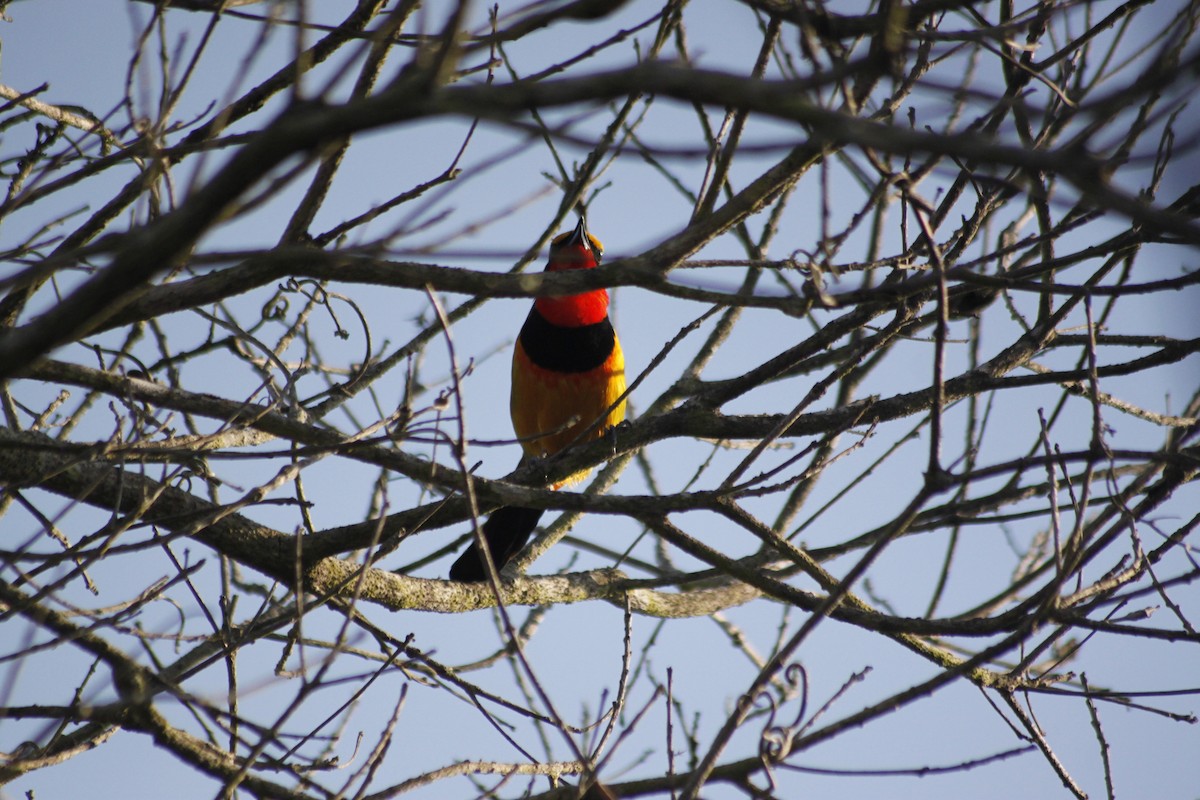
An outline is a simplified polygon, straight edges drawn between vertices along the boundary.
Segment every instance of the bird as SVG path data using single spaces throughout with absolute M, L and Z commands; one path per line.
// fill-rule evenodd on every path
M 510 412 L 514 430 L 523 450 L 522 463 L 556 454 L 568 446 L 599 438 L 624 420 L 626 382 L 622 347 L 608 314 L 609 296 L 603 288 L 572 295 L 536 298 L 513 347 Z M 506 506 L 493 511 L 481 529 L 494 565 L 498 571 L 524 546 L 544 510 Z M 597 268 L 603 257 L 602 243 L 588 232 L 585 216 L 581 214 L 575 230 L 558 235 L 552 240 L 545 272 Z M 465 582 L 484 581 L 488 573 L 477 542 L 473 541 L 450 568 L 450 580 Z M 581 481 L 591 470 L 586 468 L 553 485 L 555 489 Z

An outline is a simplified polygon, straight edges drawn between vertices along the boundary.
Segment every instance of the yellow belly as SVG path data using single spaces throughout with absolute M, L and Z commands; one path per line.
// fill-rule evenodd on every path
M 578 440 L 582 443 L 598 438 L 625 418 L 624 400 L 609 412 L 609 408 L 626 389 L 623 354 L 618 341 L 614 341 L 613 351 L 602 365 L 586 372 L 563 373 L 545 369 L 533 364 L 518 340 L 514 349 L 510 409 L 515 431 L 526 454 L 533 457 L 543 457 L 555 454 Z M 591 471 L 584 470 L 570 476 L 555 487 L 578 482 Z M 580 439 L 581 433 L 590 428 L 591 432 Z

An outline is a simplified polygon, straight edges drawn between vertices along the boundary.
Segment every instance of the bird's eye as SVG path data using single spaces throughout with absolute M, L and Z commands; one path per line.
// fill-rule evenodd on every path
M 602 243 L 594 235 L 593 237 L 589 232 L 588 237 L 596 262 L 599 263 L 604 253 L 604 248 Z

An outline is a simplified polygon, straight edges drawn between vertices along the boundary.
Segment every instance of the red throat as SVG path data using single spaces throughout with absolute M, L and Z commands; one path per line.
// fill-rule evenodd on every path
M 576 295 L 536 298 L 535 305 L 540 314 L 549 322 L 555 325 L 566 327 L 578 327 L 598 323 L 607 316 L 608 296 L 606 289 L 600 289 Z

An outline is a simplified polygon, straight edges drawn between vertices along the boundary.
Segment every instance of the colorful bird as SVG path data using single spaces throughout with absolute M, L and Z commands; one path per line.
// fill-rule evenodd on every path
M 625 401 L 617 402 L 626 389 L 623 352 L 608 315 L 608 293 L 602 288 L 575 295 L 537 298 L 522 328 L 514 348 L 510 408 L 514 429 L 527 458 L 551 456 L 577 441 L 584 442 L 598 438 L 625 418 Z M 541 509 L 502 507 L 491 514 L 481 529 L 497 571 L 523 547 L 543 513 Z M 589 233 L 582 215 L 574 231 L 557 236 L 551 243 L 546 272 L 598 267 L 604 250 L 600 242 Z M 483 581 L 487 573 L 476 542 L 472 543 L 450 568 L 450 579 L 461 581 Z M 556 489 L 583 479 L 590 470 L 585 469 L 554 485 Z

